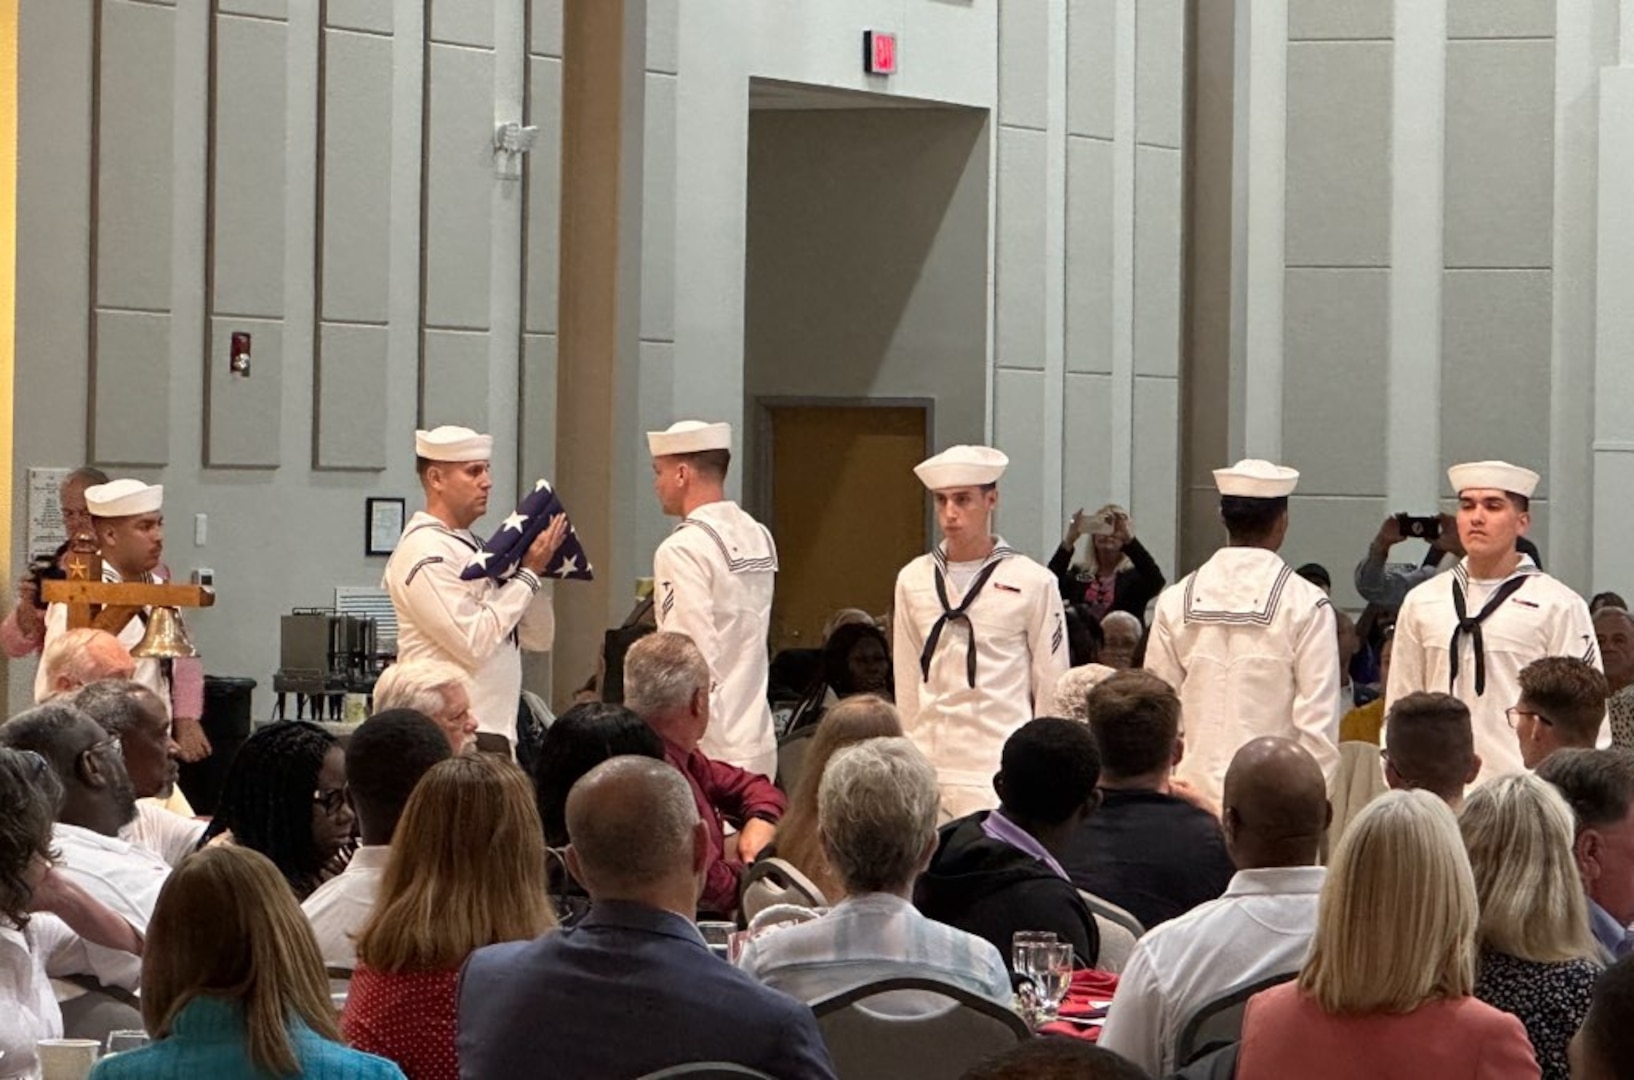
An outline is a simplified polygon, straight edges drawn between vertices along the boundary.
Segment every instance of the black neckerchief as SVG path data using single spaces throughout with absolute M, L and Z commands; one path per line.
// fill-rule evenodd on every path
M 970 623 L 967 612 L 1003 559 L 996 547 L 987 563 L 978 571 L 958 606 L 950 606 L 947 593 L 943 565 L 938 565 L 933 571 L 936 591 L 943 613 L 934 624 L 927 638 L 920 660 L 923 679 L 928 682 L 931 662 L 943 631 L 950 622 L 963 621 L 970 632 L 966 661 L 968 685 L 974 689 L 977 663 L 977 649 L 973 627 Z
M 1458 621 L 1453 632 L 1450 645 L 1450 691 L 1455 690 L 1460 665 L 1460 637 L 1466 633 L 1470 635 L 1474 651 L 1474 689 L 1477 696 L 1484 694 L 1485 680 L 1484 639 L 1481 624 L 1526 583 L 1527 575 L 1513 576 L 1501 584 L 1478 613 L 1472 619 L 1468 614 L 1464 591 L 1457 578 L 1451 583 L 1454 608 Z

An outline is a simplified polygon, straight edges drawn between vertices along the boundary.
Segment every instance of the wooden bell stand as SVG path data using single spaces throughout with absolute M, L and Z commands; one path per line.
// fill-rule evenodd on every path
M 88 628 L 103 630 L 117 637 L 130 621 L 149 607 L 202 608 L 214 606 L 215 594 L 211 587 L 189 584 L 158 584 L 142 582 L 106 582 L 102 580 L 102 560 L 95 552 L 69 551 L 65 563 L 67 578 L 48 580 L 43 583 L 42 596 L 47 603 L 64 603 L 67 607 L 69 629 Z

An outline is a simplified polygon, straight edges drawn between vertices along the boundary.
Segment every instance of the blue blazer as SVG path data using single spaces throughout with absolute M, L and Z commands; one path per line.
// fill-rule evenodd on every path
M 242 1011 L 236 1003 L 216 998 L 198 997 L 189 1002 L 174 1018 L 171 1035 L 140 1049 L 121 1053 L 98 1062 L 91 1074 L 92 1080 L 267 1080 L 274 1075 L 253 1067 L 248 1055 Z M 298 1076 L 307 1080 L 404 1080 L 403 1073 L 394 1063 L 323 1038 L 298 1021 L 292 1021 L 290 1035 L 300 1066 Z
M 765 986 L 711 954 L 692 922 L 675 914 L 629 903 L 596 902 L 579 925 L 526 942 L 507 943 L 476 950 L 464 966 L 459 994 L 457 1042 L 462 1080 L 506 1080 L 538 1074 L 556 1080 L 621 1080 L 678 1064 L 701 1061 L 733 1062 L 788 1080 L 831 1080 L 834 1068 L 809 1007 Z

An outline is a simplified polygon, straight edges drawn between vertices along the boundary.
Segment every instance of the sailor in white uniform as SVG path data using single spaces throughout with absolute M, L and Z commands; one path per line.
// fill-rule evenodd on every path
M 1467 555 L 1450 571 L 1411 589 L 1397 615 L 1386 706 L 1415 691 L 1440 691 L 1458 696 L 1470 709 L 1475 749 L 1483 765 L 1476 781 L 1525 771 L 1518 742 L 1506 719 L 1506 710 L 1520 702 L 1520 671 L 1533 661 L 1548 656 L 1570 656 L 1602 668 L 1593 622 L 1583 599 L 1516 550 L 1516 539 L 1530 528 L 1529 501 L 1539 481 L 1538 473 L 1500 460 L 1454 465 L 1447 474 L 1459 500 L 1456 525 Z M 1602 728 L 1600 745 L 1609 745 L 1609 725 Z
M 1157 601 L 1144 667 L 1173 685 L 1182 700 L 1185 753 L 1174 775 L 1213 805 L 1220 805 L 1225 772 L 1237 750 L 1255 738 L 1268 735 L 1292 738 L 1309 751 L 1330 778 L 1338 762 L 1337 742 L 1341 683 L 1334 612 L 1325 592 L 1299 576 L 1278 554 L 1288 527 L 1288 498 L 1299 481 L 1297 470 L 1249 458 L 1214 473 L 1229 542 L 1198 569 L 1164 591 Z
M 937 768 L 944 821 L 996 805 L 993 782 L 1006 738 L 1048 706 L 1056 683 L 1069 667 L 1062 604 L 1054 574 L 991 533 L 991 518 L 998 501 L 996 486 L 1009 461 L 1001 451 L 983 446 L 955 446 L 917 465 L 914 472 L 932 495 L 943 540 L 934 550 L 913 560 L 899 572 L 895 588 L 893 639 L 896 699 L 904 730 Z
M 654 597 L 658 630 L 687 634 L 703 653 L 711 671 L 710 721 L 699 746 L 707 757 L 773 778 L 777 769 L 776 735 L 767 696 L 769 626 L 778 559 L 771 532 L 724 495 L 724 485 L 731 458 L 731 425 L 688 420 L 675 423 L 663 432 L 647 432 L 656 495 L 665 514 L 682 519 L 654 554 Z
M 523 556 L 514 575 L 501 583 L 486 577 L 467 582 L 459 577 L 483 543 L 469 528 L 488 510 L 492 437 L 462 427 L 446 426 L 416 433 L 417 469 L 426 498 L 426 509 L 411 516 L 385 570 L 384 581 L 398 618 L 397 660 L 428 658 L 451 662 L 470 674 L 473 684 L 470 709 L 478 724 L 477 747 L 496 752 L 514 752 L 522 673 L 519 649 L 547 652 L 553 644 L 555 628 L 552 602 L 539 577 L 567 533 L 565 516 L 554 517 Z

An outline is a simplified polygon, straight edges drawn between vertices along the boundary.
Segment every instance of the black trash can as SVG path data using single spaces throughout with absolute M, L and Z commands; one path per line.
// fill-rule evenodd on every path
M 206 816 L 214 814 L 228 766 L 252 730 L 252 694 L 257 682 L 252 678 L 207 675 L 204 680 L 204 703 L 201 725 L 212 746 L 212 755 L 200 762 L 180 765 L 179 784 L 197 815 Z

